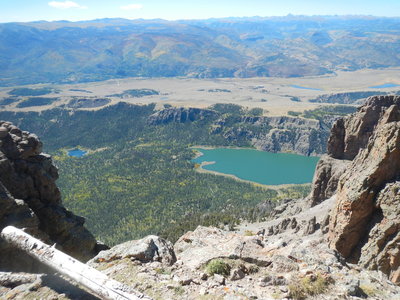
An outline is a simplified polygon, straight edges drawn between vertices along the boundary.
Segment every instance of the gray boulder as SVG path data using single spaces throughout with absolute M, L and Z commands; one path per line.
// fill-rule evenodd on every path
M 199 269 L 211 260 L 218 258 L 227 258 L 238 259 L 261 266 L 265 266 L 270 265 L 271 261 L 263 244 L 261 236 L 245 236 L 235 233 L 224 231 L 220 229 L 209 227 L 198 226 L 195 231 L 188 232 L 179 239 L 174 246 L 179 260 L 187 267 L 191 269 Z
M 176 262 L 176 258 L 173 246 L 170 242 L 163 239 L 157 236 L 151 235 L 142 239 L 130 241 L 118 245 L 108 250 L 102 251 L 90 261 L 90 263 L 107 262 L 127 258 L 135 259 L 141 262 L 145 262 L 158 261 L 168 265 L 171 265 Z

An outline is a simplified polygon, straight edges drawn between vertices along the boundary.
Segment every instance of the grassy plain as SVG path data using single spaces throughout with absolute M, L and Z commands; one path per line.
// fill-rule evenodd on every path
M 143 104 L 156 103 L 160 108 L 164 104 L 176 106 L 204 108 L 217 103 L 234 103 L 248 108 L 259 107 L 264 109 L 264 114 L 271 116 L 286 115 L 288 111 L 303 111 L 315 108 L 321 104 L 307 102 L 311 99 L 323 94 L 363 91 L 399 91 L 400 87 L 390 88 L 373 89 L 369 87 L 387 83 L 400 84 L 400 68 L 389 68 L 387 69 L 368 69 L 352 72 L 339 72 L 329 75 L 292 78 L 265 77 L 261 78 L 234 78 L 212 79 L 177 78 L 140 78 L 114 79 L 105 81 L 77 84 L 53 85 L 31 85 L 25 87 L 36 88 L 50 87 L 56 92 L 46 95 L 46 97 L 56 97 L 60 99 L 48 105 L 17 108 L 18 102 L 7 105 L 3 109 L 15 111 L 40 111 L 59 106 L 66 105 L 73 97 L 86 98 L 111 98 L 109 105 L 122 101 L 134 104 Z M 109 96 L 123 93 L 123 92 L 132 89 L 152 89 L 158 91 L 159 95 L 152 95 L 141 97 L 121 97 Z M 7 98 L 13 88 L 0 88 L 0 98 Z M 316 89 L 320 90 L 302 89 L 293 87 L 293 85 Z M 298 97 L 300 101 L 293 101 L 290 97 Z M 87 110 L 95 110 L 99 108 L 83 108 Z

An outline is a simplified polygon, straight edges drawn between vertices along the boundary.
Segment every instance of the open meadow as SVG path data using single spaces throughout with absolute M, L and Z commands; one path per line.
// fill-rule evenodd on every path
M 156 103 L 160 108 L 166 105 L 204 108 L 217 103 L 232 103 L 251 108 L 258 107 L 263 109 L 265 115 L 272 116 L 286 115 L 290 111 L 302 111 L 312 109 L 325 104 L 308 102 L 321 95 L 354 92 L 400 92 L 400 68 L 389 68 L 387 69 L 368 69 L 352 72 L 338 72 L 334 74 L 319 76 L 288 78 L 267 77 L 259 78 L 232 78 L 210 79 L 180 78 L 138 78 L 118 79 L 96 82 L 76 84 L 50 85 L 48 84 L 0 88 L 0 98 L 7 99 L 11 96 L 9 92 L 16 88 L 29 88 L 34 89 L 49 88 L 53 91 L 40 98 L 52 98 L 51 103 L 40 105 L 19 105 L 21 101 L 26 101 L 26 96 L 14 97 L 16 101 L 2 106 L 2 110 L 21 111 L 40 111 L 60 106 L 65 106 L 72 109 L 94 110 L 123 101 L 134 104 L 145 104 Z M 101 98 L 105 100 L 96 104 L 73 106 L 67 104 L 73 99 L 82 102 Z M 130 90 L 141 91 L 149 90 L 153 92 L 140 95 L 125 93 Z M 385 87 L 388 83 L 390 87 Z

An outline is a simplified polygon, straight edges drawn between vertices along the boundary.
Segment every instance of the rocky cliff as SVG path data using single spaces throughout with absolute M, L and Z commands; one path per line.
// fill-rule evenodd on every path
M 240 146 L 244 144 L 251 145 L 260 150 L 272 152 L 291 152 L 306 155 L 319 155 L 326 152 L 326 143 L 331 125 L 319 120 L 285 116 L 279 117 L 255 116 L 243 116 L 240 114 L 221 113 L 210 109 L 188 108 L 181 108 L 171 107 L 159 111 L 148 117 L 148 124 L 153 125 L 158 125 L 172 123 L 184 123 L 204 120 L 206 124 L 201 124 L 208 127 L 210 134 L 221 135 L 229 143 Z
M 251 142 L 256 148 L 264 151 L 275 152 L 292 152 L 304 155 L 317 155 L 325 152 L 325 143 L 329 130 L 322 122 L 314 119 L 310 119 L 287 117 L 256 117 L 254 118 L 243 118 L 242 122 L 245 124 L 252 124 L 259 127 L 267 127 L 272 128 L 267 132 L 261 132 L 254 135 Z
M 363 104 L 368 97 L 373 96 L 380 95 L 384 95 L 387 93 L 376 91 L 366 91 L 364 92 L 357 92 L 337 93 L 320 95 L 314 99 L 311 99 L 310 102 L 323 103 L 327 103 L 348 104 Z
M 36 135 L 21 130 L 8 122 L 0 121 L 0 230 L 8 225 L 24 228 L 28 232 L 50 244 L 54 244 L 63 251 L 79 259 L 86 261 L 95 255 L 100 249 L 93 235 L 83 226 L 84 219 L 65 209 L 62 204 L 60 192 L 55 183 L 58 177 L 58 172 L 49 155 L 41 153 L 42 144 Z M 26 270 L 36 268 L 29 257 L 10 248 L 0 240 L 0 266 L 1 270 L 10 269 L 19 269 Z M 18 253 L 19 260 L 14 259 Z
M 170 107 L 172 108 L 167 108 L 157 112 L 148 117 L 148 123 L 151 125 L 167 124 L 168 123 L 175 122 L 180 123 L 191 122 L 216 116 L 217 114 L 215 111 L 206 109 L 192 108 L 187 108 L 179 107 L 181 108 Z
M 400 211 L 399 207 L 400 171 L 400 96 L 379 96 L 369 98 L 357 113 L 338 121 L 333 127 L 328 144 L 328 155 L 321 158 L 315 175 L 313 189 L 310 199 L 312 205 L 319 203 L 335 194 L 337 199 L 331 213 L 328 237 L 329 245 L 351 262 L 360 264 L 366 268 L 380 270 L 389 276 L 392 281 L 400 284 Z

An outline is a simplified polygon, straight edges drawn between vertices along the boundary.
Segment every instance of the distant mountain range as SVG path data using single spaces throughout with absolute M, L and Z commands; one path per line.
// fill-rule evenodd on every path
M 185 76 L 201 78 L 271 76 L 291 77 L 328 74 L 339 70 L 355 70 L 365 68 L 379 68 L 400 66 L 400 18 L 354 17 L 321 16 L 317 17 L 288 16 L 269 18 L 235 18 L 181 21 L 107 19 L 79 22 L 59 21 L 55 22 L 7 23 L 0 24 L 0 86 L 39 83 L 67 83 L 91 81 L 128 77 L 164 77 Z

